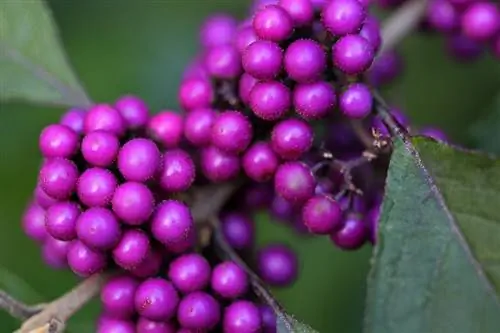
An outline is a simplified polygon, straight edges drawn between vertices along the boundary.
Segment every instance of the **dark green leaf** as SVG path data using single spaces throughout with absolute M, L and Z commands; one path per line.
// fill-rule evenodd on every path
M 470 135 L 474 145 L 480 149 L 491 153 L 500 154 L 500 91 L 488 106 L 484 116 L 474 123 L 470 130 Z
M 500 304 L 498 298 L 500 282 L 500 161 L 478 153 L 463 151 L 422 138 L 407 139 L 402 134 L 395 140 L 395 149 L 391 161 L 380 223 L 379 242 L 374 253 L 372 271 L 369 278 L 365 328 L 365 333 L 464 333 L 479 332 L 489 333 L 500 332 Z
M 90 102 L 66 58 L 64 50 L 58 39 L 58 33 L 49 10 L 42 0 L 32 0 L 28 1 L 1 1 L 0 7 L 0 100 L 20 99 L 35 103 L 53 104 L 71 106 L 88 106 Z
M 318 332 L 307 325 L 301 323 L 293 318 L 289 316 L 285 320 L 281 319 L 278 315 L 277 322 L 277 333 L 318 333 Z

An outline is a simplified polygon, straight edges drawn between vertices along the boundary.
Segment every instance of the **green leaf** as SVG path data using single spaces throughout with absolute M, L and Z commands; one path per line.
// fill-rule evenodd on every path
M 68 62 L 63 48 L 59 40 L 59 36 L 50 11 L 43 0 L 32 0 L 28 1 L 0 1 L 0 100 L 25 100 L 33 103 L 52 104 L 68 106 L 90 106 L 90 101 Z
M 286 320 L 283 320 L 279 315 L 277 318 L 277 333 L 318 333 L 318 332 L 307 325 L 302 323 L 301 323 L 292 317 L 291 316 L 287 316 Z
M 0 266 L 0 289 L 7 291 L 11 295 L 17 299 L 21 300 L 24 302 L 32 302 L 32 303 L 45 301 L 43 296 L 39 293 L 23 279 L 3 266 Z
M 443 333 L 500 332 L 500 304 L 498 298 L 500 283 L 500 161 L 478 153 L 464 151 L 423 138 L 409 139 L 400 134 L 394 139 L 395 149 L 390 164 L 379 230 L 379 242 L 375 249 L 369 281 L 365 319 L 365 333 Z
M 491 153 L 500 154 L 500 131 L 498 130 L 500 127 L 500 91 L 495 97 L 493 101 L 488 104 L 485 115 L 472 125 L 469 132 L 474 145 L 480 149 Z

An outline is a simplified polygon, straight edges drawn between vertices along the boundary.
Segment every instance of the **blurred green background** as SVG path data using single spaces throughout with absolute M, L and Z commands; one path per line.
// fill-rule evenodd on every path
M 49 1 L 71 60 L 94 101 L 113 101 L 123 93 L 134 93 L 144 98 L 154 110 L 177 107 L 176 90 L 183 68 L 197 51 L 197 31 L 204 17 L 216 11 L 230 12 L 242 18 L 250 1 L 231 0 L 117 0 L 57 1 Z M 23 235 L 20 226 L 20 216 L 35 183 L 39 157 L 37 146 L 38 133 L 43 126 L 57 120 L 63 110 L 28 106 L 18 103 L 0 104 L 0 287 L 28 302 L 48 301 L 64 292 L 78 281 L 71 273 L 51 271 L 42 264 L 37 247 Z M 471 146 L 484 145 L 488 138 L 474 141 L 477 137 L 470 134 L 470 125 L 476 123 L 478 119 L 487 117 L 500 91 L 500 66 L 487 56 L 472 64 L 461 64 L 449 59 L 443 51 L 442 39 L 425 36 L 415 36 L 403 44 L 407 68 L 403 76 L 384 93 L 406 111 L 416 125 L 434 124 L 444 128 L 454 141 Z M 357 333 L 361 331 L 365 283 L 371 249 L 367 247 L 355 253 L 344 253 L 337 250 L 325 239 L 298 239 L 289 231 L 273 224 L 264 217 L 259 222 L 259 242 L 265 243 L 275 240 L 288 242 L 298 250 L 302 265 L 301 278 L 292 289 L 276 291 L 276 295 L 293 314 L 323 333 Z M 98 312 L 98 305 L 95 301 L 72 319 L 69 332 L 93 332 L 92 320 Z M 18 322 L 0 312 L 0 332 L 10 332 L 19 326 Z

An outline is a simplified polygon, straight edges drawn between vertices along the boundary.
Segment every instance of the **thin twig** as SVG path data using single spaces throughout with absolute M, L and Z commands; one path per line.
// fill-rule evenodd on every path
M 8 313 L 13 317 L 18 319 L 25 320 L 29 318 L 39 312 L 42 311 L 45 306 L 45 304 L 32 305 L 28 305 L 16 299 L 4 291 L 4 290 L 0 290 L 0 309 L 4 310 Z
M 372 152 L 367 150 L 362 153 L 359 157 L 346 161 L 334 159 L 329 164 L 343 175 L 343 185 L 347 191 L 362 195 L 362 191 L 354 184 L 353 179 L 352 173 L 354 169 L 367 163 L 369 163 L 378 157 L 378 155 Z

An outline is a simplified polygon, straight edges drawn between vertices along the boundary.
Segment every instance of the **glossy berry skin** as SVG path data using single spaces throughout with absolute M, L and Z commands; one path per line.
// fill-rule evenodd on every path
M 314 8 L 313 3 L 309 0 L 280 0 L 279 4 L 284 10 L 288 12 L 293 21 L 294 25 L 297 27 L 308 25 L 313 22 L 314 16 Z
M 163 261 L 163 252 L 158 249 L 153 248 L 139 264 L 128 270 L 129 273 L 133 276 L 142 279 L 152 277 L 158 274 L 162 265 Z
M 142 128 L 146 125 L 149 119 L 149 109 L 146 103 L 141 99 L 135 96 L 131 95 L 126 95 L 119 98 L 115 103 L 115 107 L 123 118 L 126 124 L 127 128 L 131 129 L 135 129 Z
M 103 316 L 98 320 L 96 329 L 96 333 L 135 333 L 135 326 L 133 321 L 129 320 L 117 319 L 106 316 Z
M 332 59 L 335 66 L 347 75 L 358 75 L 369 69 L 374 59 L 374 47 L 364 38 L 358 35 L 347 35 L 340 38 L 332 47 Z
M 494 37 L 496 33 L 500 31 L 500 10 L 497 4 L 490 2 L 478 2 L 470 5 L 463 13 L 461 19 L 461 27 L 464 35 L 475 41 L 485 41 Z
M 238 92 L 241 99 L 244 103 L 248 104 L 250 100 L 250 95 L 253 88 L 258 81 L 255 77 L 252 76 L 247 73 L 244 73 L 240 78 L 240 79 L 238 87 Z
M 37 242 L 43 242 L 47 236 L 47 233 L 45 225 L 45 210 L 38 205 L 34 203 L 30 203 L 25 210 L 22 219 L 22 226 L 25 234 L 31 239 Z
M 40 134 L 39 143 L 39 148 L 43 156 L 47 158 L 60 157 L 65 158 L 69 158 L 77 152 L 79 145 L 79 138 L 77 133 L 70 128 L 66 126 L 58 124 L 53 124 L 44 128 Z
M 201 153 L 201 169 L 205 177 L 214 182 L 221 182 L 229 180 L 235 177 L 239 174 L 241 166 L 238 155 L 224 152 L 214 146 L 210 146 L 203 149 Z
M 82 139 L 81 150 L 84 159 L 93 166 L 104 167 L 110 166 L 116 159 L 120 147 L 120 143 L 117 137 L 111 133 L 100 130 L 101 131 L 90 132 Z
M 126 182 L 116 188 L 111 202 L 113 211 L 120 220 L 126 224 L 135 226 L 145 223 L 149 218 L 153 211 L 155 201 L 152 193 L 146 185 L 136 182 Z
M 289 77 L 298 82 L 303 83 L 315 81 L 321 76 L 326 67 L 326 54 L 320 44 L 310 39 L 299 39 L 290 44 L 286 50 L 284 58 L 284 66 Z
M 54 204 L 60 201 L 48 195 L 43 189 L 40 183 L 38 183 L 34 191 L 33 198 L 34 196 L 34 203 L 35 203 L 44 209 L 47 209 Z
M 79 216 L 76 225 L 76 232 L 80 240 L 87 246 L 94 250 L 101 251 L 105 251 L 114 247 L 120 239 L 121 233 L 121 229 L 120 224 L 112 212 L 105 208 L 95 207 L 86 210 Z
M 137 229 L 131 229 L 124 231 L 120 240 L 111 253 L 116 264 L 123 268 L 132 270 L 144 261 L 150 252 L 151 250 L 149 237 L 144 231 Z
M 85 110 L 77 108 L 73 108 L 71 109 L 70 109 L 62 115 L 59 122 L 60 124 L 68 127 L 78 134 L 81 134 L 83 131 L 85 114 L 86 114 Z
M 244 300 L 234 302 L 226 308 L 224 312 L 223 325 L 224 332 L 234 332 L 243 333 L 260 332 L 261 330 L 262 323 L 258 307 L 254 303 Z
M 373 104 L 373 98 L 369 88 L 365 84 L 359 83 L 355 83 L 347 87 L 345 91 L 341 94 L 340 99 L 340 108 L 344 115 L 350 118 L 363 118 L 370 114 Z
M 150 120 L 147 127 L 149 135 L 163 146 L 166 148 L 174 148 L 178 146 L 182 138 L 183 130 L 183 117 L 179 114 L 172 111 L 163 111 L 153 116 Z
M 250 248 L 254 242 L 254 224 L 251 218 L 241 213 L 234 212 L 225 214 L 221 218 L 221 224 L 222 232 L 226 240 L 230 246 L 237 250 L 241 250 Z
M 426 13 L 426 19 L 431 26 L 435 29 L 441 32 L 447 33 L 451 32 L 457 28 L 459 24 L 460 14 L 456 7 L 448 0 L 432 0 L 427 4 Z
M 270 80 L 275 78 L 280 72 L 282 68 L 283 58 L 283 51 L 277 43 L 271 41 L 261 40 L 257 40 L 246 47 L 242 55 L 242 62 L 245 72 L 255 78 L 262 80 Z
M 119 112 L 111 106 L 107 104 L 96 104 L 88 111 L 85 117 L 84 122 L 84 132 L 88 134 L 88 133 L 100 130 L 106 131 L 119 137 L 123 135 L 126 129 L 125 121 Z
M 117 164 L 120 172 L 127 181 L 144 182 L 154 177 L 160 165 L 160 161 L 161 157 L 159 149 L 153 141 L 143 138 L 137 138 L 129 141 L 123 145 L 119 152 Z
M 223 151 L 230 153 L 240 153 L 246 149 L 250 143 L 253 135 L 253 131 L 252 126 L 247 117 L 240 112 L 236 111 L 226 111 L 218 114 L 213 124 L 211 134 L 211 143 L 216 147 Z
M 71 245 L 71 241 L 64 241 L 58 240 L 50 236 L 47 236 L 44 241 L 41 250 L 42 258 L 45 263 L 50 267 L 57 270 L 64 269 L 68 267 L 67 258 L 67 254 Z
M 179 92 L 179 102 L 181 106 L 184 110 L 189 111 L 195 109 L 206 108 L 210 108 L 214 95 L 213 89 L 209 81 L 204 78 L 194 77 L 184 80 L 181 84 Z
M 103 286 L 100 293 L 100 298 L 103 309 L 107 316 L 119 319 L 129 319 L 135 314 L 134 295 L 139 283 L 136 279 L 126 275 L 120 275 L 111 278 Z
M 180 149 L 168 150 L 163 154 L 161 170 L 159 176 L 159 183 L 161 188 L 169 192 L 179 192 L 188 190 L 195 178 L 195 165 L 190 155 L 185 151 Z
M 211 282 L 211 288 L 220 296 L 227 299 L 234 299 L 243 296 L 247 292 L 249 284 L 246 272 L 238 265 L 232 261 L 225 261 L 215 266 L 212 273 Z
M 215 112 L 211 109 L 198 109 L 190 112 L 185 116 L 184 127 L 184 135 L 189 142 L 193 145 L 197 147 L 202 147 L 206 146 L 210 144 L 211 133 L 211 129 L 214 122 L 216 116 Z
M 297 277 L 298 264 L 296 256 L 291 249 L 283 245 L 270 245 L 263 248 L 259 251 L 257 259 L 259 273 L 265 282 L 275 286 L 286 286 L 292 283 Z
M 193 246 L 194 238 L 194 225 L 193 218 L 189 209 L 184 203 L 173 200 L 168 200 L 161 203 L 157 208 L 151 222 L 151 230 L 154 237 L 170 251 L 176 253 L 181 253 Z
M 78 170 L 73 161 L 61 158 L 55 158 L 47 161 L 40 170 L 39 179 L 43 191 L 51 197 L 60 200 L 64 200 L 68 198 L 73 194 L 77 184 L 78 176 Z
M 286 160 L 293 160 L 299 158 L 311 148 L 314 136 L 312 128 L 309 124 L 301 120 L 290 118 L 291 119 L 284 120 L 278 123 L 273 129 L 271 135 L 271 145 L 274 151 L 282 158 Z
M 78 217 L 80 214 L 80 209 L 76 203 L 67 201 L 69 202 L 63 202 L 57 203 L 48 208 L 45 217 L 45 226 L 48 233 L 54 238 L 59 240 L 68 241 L 76 238 L 76 224 Z
M 341 226 L 342 218 L 342 209 L 338 202 L 329 196 L 325 195 L 316 195 L 307 201 L 302 209 L 302 220 L 310 232 L 315 234 L 322 235 L 329 234 Z
M 204 21 L 200 29 L 200 36 L 199 36 L 201 45 L 206 48 L 216 47 L 218 46 L 230 44 L 232 42 L 236 32 L 237 24 L 236 20 L 229 15 L 221 14 L 217 14 L 211 16 Z
M 382 43 L 381 30 L 380 24 L 376 18 L 372 16 L 367 16 L 360 31 L 359 30 L 359 35 L 367 40 L 373 47 L 376 53 L 378 51 Z
M 335 36 L 341 36 L 358 32 L 361 28 L 366 16 L 366 11 L 363 5 L 357 0 L 332 0 L 323 8 L 321 16 L 322 16 L 322 22 L 324 26 L 329 32 Z
M 135 302 L 135 308 L 138 314 L 143 317 L 154 321 L 163 322 L 167 322 L 175 315 L 179 301 L 179 296 L 173 285 L 168 281 L 162 278 L 151 278 L 142 282 L 136 290 L 134 304 Z
M 293 104 L 296 111 L 299 115 L 308 120 L 319 119 L 327 116 L 336 106 L 336 94 L 334 88 L 329 82 L 322 81 L 311 83 L 305 83 L 296 85 L 293 94 Z
M 160 322 L 152 321 L 144 317 L 140 317 L 137 321 L 136 329 L 136 333 L 176 333 L 177 331 L 175 325 L 171 322 Z
M 249 100 L 250 106 L 254 114 L 260 118 L 265 120 L 272 121 L 277 120 L 284 116 L 291 106 L 291 95 L 289 89 L 282 83 L 275 81 L 269 81 L 267 82 L 260 82 L 256 84 L 251 91 Z
M 315 182 L 314 176 L 309 167 L 305 164 L 301 162 L 288 162 L 280 166 L 276 172 L 274 184 L 276 192 L 285 199 L 292 202 L 304 202 L 313 196 L 316 183 Z
M 209 284 L 211 273 L 211 268 L 209 262 L 202 256 L 196 253 L 185 254 L 177 258 L 169 264 L 168 277 L 180 292 L 186 294 L 205 289 Z
M 83 277 L 87 277 L 102 270 L 106 267 L 107 261 L 105 254 L 93 250 L 88 247 L 82 242 L 78 240 L 72 241 L 72 243 L 68 251 L 67 256 L 68 264 L 72 271 L 79 276 Z
M 270 180 L 274 174 L 279 164 L 279 160 L 269 143 L 261 141 L 253 144 L 243 155 L 242 162 L 243 169 L 248 177 L 257 182 L 264 182 Z
M 360 248 L 366 242 L 368 235 L 368 229 L 366 224 L 364 220 L 359 217 L 355 215 L 351 215 L 346 218 L 343 223 L 340 229 L 334 232 L 331 236 L 331 240 L 340 248 L 344 250 L 354 250 Z
M 233 79 L 237 77 L 242 70 L 240 53 L 238 51 L 234 46 L 230 45 L 221 45 L 212 47 L 206 52 L 205 59 L 205 65 L 208 73 L 215 78 L 220 79 Z
M 288 12 L 279 6 L 275 5 L 269 5 L 258 11 L 253 18 L 253 26 L 257 36 L 262 39 L 278 42 L 282 41 L 290 37 L 293 32 L 293 22 Z
M 182 327 L 186 329 L 197 330 L 209 330 L 215 327 L 219 321 L 221 316 L 220 312 L 221 312 L 219 303 L 210 295 L 207 293 L 199 291 L 186 295 L 180 302 L 177 313 L 177 319 Z
M 90 207 L 101 207 L 106 206 L 110 203 L 118 183 L 116 177 L 107 169 L 95 167 L 85 170 L 78 179 L 77 190 L 78 197 L 83 204 Z
M 240 26 L 236 34 L 234 42 L 235 46 L 240 53 L 242 55 L 243 55 L 248 46 L 258 40 L 258 38 L 254 31 L 252 26 L 245 25 L 241 25 L 243 26 Z

